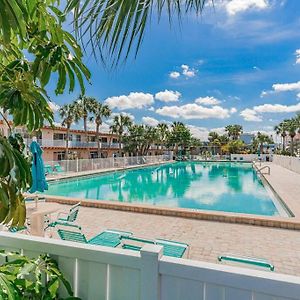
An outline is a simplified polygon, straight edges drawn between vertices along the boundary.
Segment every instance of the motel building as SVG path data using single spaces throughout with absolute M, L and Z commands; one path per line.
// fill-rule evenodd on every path
M 119 144 L 117 135 L 114 134 L 99 132 L 100 149 L 100 155 L 98 155 L 98 144 L 96 138 L 96 131 L 88 131 L 88 141 L 86 141 L 85 131 L 77 129 L 69 129 L 69 140 L 68 144 L 69 152 L 69 159 L 107 158 L 117 156 L 119 155 Z M 46 161 L 58 161 L 67 159 L 66 152 L 67 129 L 63 127 L 57 127 L 45 126 L 36 133 L 37 140 L 44 152 L 42 157 Z M 25 127 L 14 127 L 15 132 L 20 133 L 24 139 L 25 144 L 29 146 L 32 140 L 32 134 L 28 133 Z M 164 153 L 163 149 L 159 149 L 156 145 L 152 145 L 147 155 L 159 155 Z M 3 120 L 0 120 L 0 135 L 8 136 L 9 129 Z M 122 151 L 121 156 L 125 155 L 124 151 Z M 124 147 L 121 143 L 121 149 Z

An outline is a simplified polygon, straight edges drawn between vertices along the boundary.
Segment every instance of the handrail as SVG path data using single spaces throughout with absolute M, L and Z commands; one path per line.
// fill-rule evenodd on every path
M 246 257 L 241 257 L 226 255 L 222 255 L 218 257 L 218 261 L 228 261 L 240 263 L 250 264 L 256 266 L 271 269 L 269 270 L 274 271 L 275 268 L 274 265 L 265 260 L 261 259 Z
M 258 169 L 257 168 L 257 172 L 261 173 L 262 175 L 263 173 L 261 171 L 265 169 L 268 169 L 268 173 L 264 173 L 265 174 L 271 175 L 270 174 L 270 167 L 268 166 L 263 166 L 262 168 Z

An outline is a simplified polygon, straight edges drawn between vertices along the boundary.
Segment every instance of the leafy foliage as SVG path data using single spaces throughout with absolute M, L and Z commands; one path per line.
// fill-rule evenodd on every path
M 171 23 L 173 17 L 180 19 L 183 14 L 190 12 L 200 14 L 208 0 L 187 0 L 183 1 L 177 0 L 132 0 L 128 1 L 120 0 L 69 0 L 66 12 L 74 11 L 74 27 L 79 36 L 84 40 L 88 39 L 94 52 L 98 49 L 100 50 L 100 57 L 104 63 L 107 56 L 112 65 L 118 64 L 122 57 L 126 60 L 133 48 L 136 56 L 142 42 L 147 25 L 149 22 L 153 13 L 155 12 L 159 22 L 163 13 L 166 13 Z
M 68 282 L 59 269 L 57 263 L 47 255 L 41 255 L 37 258 L 30 258 L 14 252 L 8 252 L 0 251 L 0 256 L 6 259 L 7 262 L 0 266 L 0 299 L 11 300 L 30 300 L 43 300 L 58 299 L 58 289 L 62 286 L 64 286 L 69 296 L 67 299 L 80 299 L 73 297 L 73 292 L 69 282 Z
M 90 73 L 82 62 L 82 50 L 72 35 L 63 29 L 63 23 L 67 20 L 64 12 L 59 9 L 60 1 L 56 0 L 0 0 L 0 110 L 3 117 L 8 114 L 12 117 L 14 126 L 26 126 L 29 131 L 38 130 L 47 120 L 51 125 L 53 121 L 53 113 L 48 105 L 49 98 L 45 89 L 50 80 L 56 81 L 56 94 L 61 94 L 67 89 L 73 91 L 77 81 L 84 93 L 84 79 L 90 80 Z M 9 141 L 1 136 L 0 141 L 0 161 L 1 165 L 0 176 L 0 222 L 19 224 L 23 223 L 25 218 L 25 207 L 22 192 L 27 190 L 31 183 L 29 164 L 20 148 L 18 150 L 16 138 L 10 138 Z

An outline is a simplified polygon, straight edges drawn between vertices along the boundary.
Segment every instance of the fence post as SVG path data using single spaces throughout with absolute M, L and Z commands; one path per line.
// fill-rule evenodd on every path
M 163 252 L 163 247 L 158 245 L 145 244 L 147 245 L 143 246 L 140 252 L 141 254 L 141 300 L 160 300 L 160 289 L 159 266 L 159 261 L 162 256 Z
M 76 161 L 76 171 L 78 174 L 79 166 L 79 161 L 77 156 Z

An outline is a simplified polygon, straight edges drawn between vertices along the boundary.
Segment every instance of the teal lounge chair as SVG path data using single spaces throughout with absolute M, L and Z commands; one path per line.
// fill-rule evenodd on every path
M 119 245 L 121 241 L 120 241 L 122 236 L 128 236 L 133 234 L 129 232 L 128 232 L 110 229 L 102 232 L 89 240 L 86 239 L 85 235 L 80 232 L 71 231 L 67 230 L 59 229 L 58 234 L 62 240 L 77 242 L 87 244 L 97 245 L 111 247 L 115 248 Z
M 163 255 L 172 257 L 181 258 L 182 258 L 185 253 L 188 249 L 188 244 L 183 243 L 169 240 L 158 239 L 154 240 L 147 239 L 130 236 L 123 236 L 121 239 L 122 244 L 122 248 L 125 249 L 137 251 L 140 251 L 144 244 L 148 244 L 159 245 L 163 246 Z
M 249 257 L 236 256 L 230 255 L 222 255 L 218 257 L 218 261 L 220 262 L 225 261 L 231 262 L 238 263 L 246 264 L 258 267 L 265 268 L 269 269 L 270 271 L 274 271 L 275 268 L 273 264 L 264 259 L 253 258 Z
M 29 233 L 28 228 L 25 226 L 19 226 L 21 227 L 15 226 L 11 226 L 13 227 L 9 227 L 8 230 L 9 232 L 14 233 L 20 233 L 25 232 L 27 234 Z
M 53 169 L 51 165 L 46 165 L 45 164 L 44 169 L 46 175 L 51 174 L 55 173 L 54 172 Z
M 57 165 L 54 165 L 54 168 L 55 172 L 61 173 L 64 172 L 64 171 L 60 165 L 59 164 L 55 164 Z
M 53 227 L 53 228 L 57 225 L 63 225 L 67 226 L 71 223 L 74 223 L 77 219 L 81 203 L 79 202 L 71 207 L 68 213 L 64 212 L 60 212 L 57 217 L 57 220 L 49 224 L 48 227 Z M 61 215 L 65 215 L 65 217 L 60 217 Z

